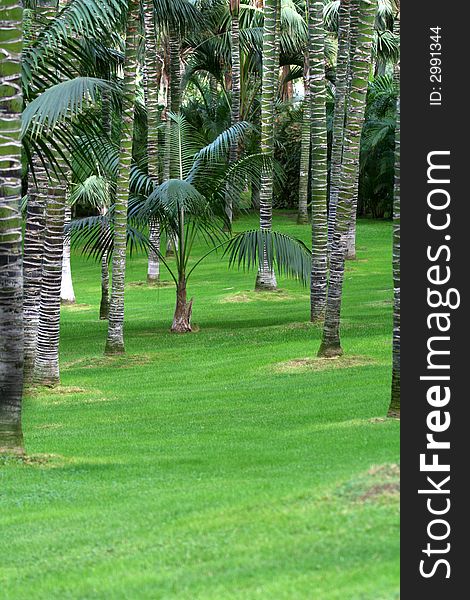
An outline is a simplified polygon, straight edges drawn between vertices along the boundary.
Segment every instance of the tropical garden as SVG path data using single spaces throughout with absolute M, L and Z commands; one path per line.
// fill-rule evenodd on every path
M 400 372 L 400 56 L 400 6 L 398 0 L 3 0 L 0 9 L 0 539 L 0 598 L 290 598 L 391 600 L 398 597 L 398 531 Z

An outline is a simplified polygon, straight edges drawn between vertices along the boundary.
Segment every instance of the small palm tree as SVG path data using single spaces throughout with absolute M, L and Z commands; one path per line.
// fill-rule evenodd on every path
M 176 303 L 171 331 L 177 333 L 191 332 L 192 299 L 188 300 L 187 287 L 191 275 L 203 260 L 218 249 L 228 258 L 229 265 L 257 268 L 263 258 L 271 271 L 276 264 L 278 269 L 306 283 L 310 275 L 310 251 L 301 241 L 276 232 L 255 230 L 238 233 L 232 236 L 230 232 L 230 222 L 225 209 L 228 192 L 234 202 L 248 181 L 261 174 L 261 169 L 272 166 L 262 154 L 247 156 L 229 165 L 226 159 L 230 146 L 238 142 L 250 126 L 245 122 L 239 122 L 222 133 L 211 143 L 205 146 L 198 133 L 183 116 L 169 113 L 171 121 L 171 141 L 172 163 L 177 167 L 178 175 L 158 185 L 148 177 L 142 174 L 135 190 L 139 195 L 133 197 L 129 202 L 128 237 L 132 242 L 138 241 L 147 247 L 152 247 L 144 232 L 151 218 L 158 220 L 164 233 L 176 241 L 174 262 L 170 262 L 157 248 L 153 248 L 168 271 L 176 286 Z M 109 251 L 113 236 L 108 236 L 104 244 L 101 232 L 103 217 L 95 217 L 75 221 L 72 226 L 74 241 L 85 241 L 85 250 L 92 253 Z M 194 243 L 199 236 L 207 242 L 207 251 L 202 257 L 193 258 Z M 111 221 L 114 210 L 110 210 L 107 216 Z

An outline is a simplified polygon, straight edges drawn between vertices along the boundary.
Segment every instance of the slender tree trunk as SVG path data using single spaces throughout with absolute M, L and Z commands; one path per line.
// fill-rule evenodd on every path
M 22 43 L 22 9 L 18 0 L 3 0 L 0 9 L 0 16 L 2 35 L 0 53 L 0 453 L 23 452 L 23 439 L 21 425 L 21 413 L 23 378 L 23 284 L 22 261 L 22 227 L 19 206 L 21 195 L 21 151 L 20 134 L 22 101 L 21 97 L 20 62 Z
M 47 168 L 49 186 L 45 217 L 45 231 L 43 263 L 36 352 L 33 379 L 37 383 L 43 385 L 55 385 L 59 383 L 59 350 L 61 287 L 64 238 L 65 211 L 68 189 L 68 177 L 70 169 L 64 158 L 67 149 L 62 147 L 61 151 L 57 151 L 55 159 L 56 168 L 52 165 Z M 47 23 L 55 18 L 60 3 L 54 0 L 45 0 L 40 3 L 41 16 Z
M 354 194 L 353 195 L 350 219 L 348 231 L 345 237 L 345 241 L 346 253 L 345 258 L 348 260 L 355 260 L 356 256 L 356 235 L 357 213 L 358 202 L 359 182 L 360 173 L 359 172 L 359 168 L 356 169 L 353 187 Z M 354 56 L 357 43 L 357 33 L 359 25 L 357 22 L 359 18 L 359 12 L 356 10 L 352 10 L 350 17 L 350 27 L 353 34 L 350 39 L 350 43 L 349 52 L 351 57 Z M 348 90 L 346 100 L 350 97 L 353 84 L 353 74 L 350 69 L 348 80 Z M 347 103 L 346 105 L 346 111 L 348 110 Z
M 45 222 L 45 207 L 47 202 L 48 186 L 48 176 L 42 162 L 34 155 L 34 178 L 30 170 L 28 178 L 28 195 L 25 230 L 23 271 L 24 283 L 24 380 L 26 384 L 32 380 L 36 355 L 37 337 L 42 280 Z
M 241 97 L 240 82 L 241 65 L 240 62 L 240 33 L 239 22 L 240 0 L 230 0 L 231 18 L 231 62 L 232 88 L 231 109 L 231 125 L 237 124 L 240 120 L 240 101 Z M 231 192 L 227 188 L 225 210 L 230 224 L 233 219 L 233 198 Z M 238 158 L 238 142 L 231 143 L 229 154 L 229 163 L 232 164 L 236 162 Z
M 31 382 L 33 377 L 36 352 L 42 277 L 45 225 L 45 215 L 49 186 L 48 174 L 42 161 L 35 153 L 32 158 L 33 166 L 29 168 L 28 177 L 28 194 L 23 255 L 24 298 L 24 380 L 26 384 Z M 42 23 L 55 17 L 57 1 L 53 0 L 38 0 L 33 9 L 23 9 L 24 48 L 28 48 L 36 39 Z
M 126 101 L 123 109 L 119 171 L 117 180 L 114 225 L 114 244 L 112 262 L 112 287 L 108 323 L 108 332 L 105 353 L 109 354 L 124 353 L 124 298 L 126 255 L 127 223 L 127 210 L 128 204 L 130 172 L 132 159 L 135 95 L 137 68 L 137 47 L 139 16 L 139 0 L 129 0 L 128 7 L 125 56 L 124 67 L 124 90 Z
M 106 250 L 101 259 L 101 296 L 99 316 L 100 320 L 107 320 L 109 316 L 109 276 L 108 253 Z M 104 224 L 102 227 L 103 235 L 107 235 L 109 228 L 109 224 Z M 105 216 L 107 212 L 106 207 L 102 207 L 102 215 Z
M 327 136 L 325 71 L 324 51 L 325 47 L 325 34 L 323 26 L 323 2 L 319 1 L 307 0 L 308 9 L 310 72 L 309 85 L 310 89 L 312 136 L 312 203 L 312 261 L 311 284 L 311 322 L 323 321 L 326 305 L 327 283 L 327 244 L 328 238 L 327 219 Z
M 293 85 L 292 80 L 286 80 L 291 74 L 291 69 L 290 65 L 283 65 L 281 72 L 281 78 L 282 84 L 280 92 L 280 98 L 282 102 L 288 102 L 292 100 L 293 96 Z
M 179 113 L 181 105 L 181 75 L 180 52 L 180 45 L 179 32 L 171 28 L 169 38 L 170 68 L 170 110 L 175 114 Z
M 303 110 L 301 134 L 300 164 L 299 181 L 298 212 L 297 220 L 298 224 L 308 224 L 308 191 L 309 185 L 311 138 L 312 133 L 311 122 L 311 111 L 312 107 L 311 96 L 310 53 L 307 48 L 304 58 L 304 89 Z
M 172 113 L 177 114 L 180 112 L 181 104 L 181 75 L 180 52 L 180 41 L 178 32 L 171 28 L 169 38 L 170 70 L 170 84 L 169 88 L 170 96 L 169 104 Z M 171 148 L 172 139 L 171 132 L 172 125 L 169 119 L 169 126 L 168 130 L 169 134 L 169 158 L 170 178 L 179 178 L 179 163 L 177 155 Z M 177 250 L 177 240 L 169 236 L 167 240 L 166 252 L 166 256 L 173 256 Z
M 375 0 L 352 0 L 352 10 L 358 11 L 358 31 L 350 33 L 357 36 L 356 51 L 351 63 L 352 79 L 352 87 L 344 138 L 343 160 L 341 170 L 341 183 L 338 199 L 335 229 L 330 258 L 330 273 L 324 329 L 319 355 L 328 357 L 342 355 L 340 337 L 340 317 L 343 287 L 346 246 L 345 239 L 349 228 L 354 192 L 354 184 L 359 163 L 360 141 L 364 117 L 373 35 L 373 29 L 376 7 Z
M 394 74 L 395 84 L 398 90 L 397 109 L 397 117 L 395 139 L 395 179 L 393 213 L 393 273 L 394 295 L 393 322 L 393 349 L 392 353 L 393 359 L 392 375 L 391 400 L 388 412 L 388 417 L 400 417 L 400 311 L 400 289 L 401 285 L 400 278 L 400 68 L 399 63 L 395 67 Z M 394 32 L 399 38 L 400 32 L 400 17 L 398 13 L 395 19 L 394 26 Z M 398 10 L 401 6 L 398 2 Z
M 348 89 L 349 57 L 350 19 L 350 14 L 351 0 L 341 0 L 340 5 L 339 17 L 338 48 L 335 89 L 335 101 L 331 166 L 329 203 L 328 226 L 328 246 L 330 252 L 333 238 L 336 216 L 336 208 L 339 191 L 343 150 L 345 117 L 346 103 L 346 94 Z
M 191 320 L 193 300 L 187 301 L 186 279 L 183 275 L 178 283 L 176 297 L 176 305 L 171 331 L 175 333 L 184 333 L 191 332 Z
M 151 285 L 158 285 L 160 280 L 160 262 L 158 253 L 160 250 L 160 223 L 155 219 L 151 219 L 149 222 L 149 239 L 152 245 L 149 251 L 147 278 L 147 282 Z
M 274 154 L 274 113 L 279 59 L 278 54 L 278 37 L 280 18 L 280 0 L 264 0 L 263 62 L 263 75 L 261 109 L 261 152 L 271 159 Z M 261 179 L 260 204 L 260 230 L 272 230 L 273 180 L 273 168 L 271 167 L 263 172 Z M 275 274 L 265 257 L 259 267 L 255 286 L 257 290 L 275 290 L 277 286 Z
M 153 0 L 144 0 L 145 41 L 146 98 L 147 106 L 147 121 L 148 125 L 147 136 L 148 172 L 150 177 L 158 184 L 159 176 L 158 143 L 158 129 L 159 123 L 158 100 L 161 76 L 161 67 L 157 53 L 156 33 L 154 17 L 154 7 Z M 154 249 L 160 250 L 160 224 L 152 218 L 149 222 L 149 238 L 152 246 L 149 250 L 147 272 L 147 282 L 151 285 L 158 284 L 160 277 L 160 266 L 159 255 Z
M 42 277 L 36 354 L 33 380 L 38 384 L 51 386 L 59 383 L 59 350 L 61 287 L 66 195 L 66 185 L 63 180 L 62 173 L 57 173 L 51 168 L 49 173 L 50 179 L 50 184 L 46 208 L 46 221 Z M 61 159 L 57 159 L 63 172 L 66 168 Z
M 101 263 L 101 295 L 99 315 L 99 320 L 107 320 L 109 315 L 109 255 L 107 250 L 102 254 Z M 102 96 L 102 116 L 103 130 L 110 139 L 112 135 L 112 126 L 111 103 L 110 93 L 105 89 Z M 110 227 L 109 222 L 103 221 L 101 228 L 102 236 L 104 240 L 110 233 Z M 108 207 L 105 203 L 100 209 L 102 217 L 106 216 L 108 211 Z
M 61 290 L 60 295 L 62 304 L 74 304 L 76 300 L 73 286 L 71 266 L 71 249 L 70 238 L 68 235 L 64 237 L 63 246 L 62 278 L 61 283 Z M 71 206 L 66 202 L 65 211 L 65 228 L 71 223 Z

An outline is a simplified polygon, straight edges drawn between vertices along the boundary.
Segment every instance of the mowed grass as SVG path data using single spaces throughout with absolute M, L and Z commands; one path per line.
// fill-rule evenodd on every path
M 361 220 L 358 229 L 358 260 L 347 264 L 342 334 L 346 359 L 320 363 L 314 360 L 319 344 L 321 328 L 308 324 L 309 293 L 296 282 L 280 279 L 281 294 L 255 296 L 252 292 L 255 274 L 227 270 L 225 260 L 215 254 L 200 266 L 190 284 L 197 332 L 179 337 L 168 333 L 174 306 L 174 287 L 151 288 L 138 284 L 146 278 L 146 257 L 138 256 L 128 261 L 126 301 L 126 357 L 103 358 L 106 324 L 97 319 L 100 291 L 99 266 L 77 254 L 72 259 L 77 306 L 62 310 L 61 351 L 61 389 L 35 391 L 25 400 L 24 425 L 28 460 L 4 462 L 0 469 L 0 599 L 148 599 L 391 600 L 399 597 L 399 524 L 396 465 L 399 454 L 399 424 L 384 418 L 389 400 L 391 343 L 391 224 Z M 274 227 L 309 240 L 309 227 L 296 225 L 294 215 L 277 214 Z M 256 217 L 245 217 L 236 222 L 236 230 L 256 227 Z

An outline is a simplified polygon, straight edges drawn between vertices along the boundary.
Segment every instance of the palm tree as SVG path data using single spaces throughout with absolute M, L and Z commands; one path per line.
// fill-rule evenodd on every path
M 36 352 L 33 378 L 36 383 L 53 386 L 59 383 L 59 345 L 61 289 L 64 231 L 65 218 L 66 186 L 62 180 L 61 173 L 51 169 L 48 197 L 46 207 L 44 246 L 43 262 Z M 66 167 L 58 156 L 58 160 L 62 163 L 60 167 L 63 173 Z
M 37 155 L 34 155 L 34 178 L 30 168 L 28 176 L 28 193 L 24 239 L 23 262 L 24 292 L 24 380 L 26 384 L 31 380 L 33 375 L 36 351 L 42 276 L 45 222 L 45 209 L 48 191 L 48 181 L 46 169 Z
M 231 24 L 231 85 L 232 89 L 231 106 L 231 124 L 233 125 L 239 122 L 240 118 L 241 84 L 240 44 L 240 25 L 239 21 L 240 7 L 240 0 L 230 0 Z M 238 157 L 238 146 L 235 144 L 230 147 L 229 154 L 229 163 L 235 163 Z M 231 222 L 233 217 L 233 207 L 230 198 L 230 194 L 228 192 L 226 210 L 229 221 Z
M 351 91 L 344 137 L 343 157 L 341 169 L 341 182 L 338 199 L 335 228 L 330 257 L 330 274 L 325 319 L 319 356 L 331 357 L 341 355 L 342 351 L 340 339 L 340 318 L 346 249 L 345 239 L 349 229 L 354 195 L 354 187 L 358 169 L 360 149 L 360 140 L 364 118 L 373 36 L 373 29 L 376 6 L 374 0 L 353 0 L 351 10 L 357 12 L 357 27 L 351 29 L 351 39 L 355 38 L 355 53 L 351 60 Z
M 265 0 L 263 9 L 264 15 L 263 46 L 263 75 L 261 109 L 261 152 L 269 158 L 273 156 L 274 144 L 274 105 L 277 89 L 277 77 L 279 61 L 278 55 L 280 12 L 280 0 Z M 273 172 L 272 166 L 263 173 L 261 179 L 260 202 L 260 231 L 270 231 L 272 227 Z M 255 286 L 257 290 L 275 290 L 277 286 L 275 274 L 273 270 L 269 268 L 268 261 L 264 258 L 259 267 Z
M 232 191 L 232 198 L 237 197 L 248 181 L 268 167 L 268 159 L 262 154 L 246 156 L 229 165 L 226 159 L 231 144 L 238 142 L 249 127 L 248 123 L 240 122 L 221 133 L 211 144 L 201 147 L 203 140 L 196 130 L 192 128 L 183 116 L 169 113 L 168 117 L 172 120 L 171 141 L 172 161 L 177 164 L 179 176 L 157 185 L 152 181 L 142 179 L 143 185 L 129 204 L 128 237 L 132 242 L 150 246 L 143 233 L 150 218 L 154 218 L 159 221 L 165 234 L 176 239 L 178 246 L 174 263 L 170 263 L 159 251 L 160 261 L 167 269 L 176 286 L 176 304 L 171 331 L 175 333 L 186 333 L 191 331 L 192 299 L 188 300 L 187 290 L 188 282 L 193 272 L 207 256 L 219 249 L 229 257 L 229 264 L 247 267 L 257 267 L 263 257 L 270 269 L 276 264 L 280 270 L 307 283 L 310 273 L 310 252 L 302 242 L 273 231 L 253 231 L 241 232 L 230 238 L 230 226 L 225 209 L 227 190 Z M 92 217 L 73 222 L 72 233 L 77 241 L 86 240 L 91 253 L 107 251 L 108 247 L 100 243 L 102 218 Z M 193 259 L 194 242 L 199 235 L 208 243 L 208 251 L 201 257 Z
M 45 217 L 49 183 L 46 167 L 47 161 L 42 160 L 35 152 L 28 173 L 28 191 L 24 239 L 23 262 L 24 298 L 24 382 L 28 383 L 32 380 L 35 364 L 40 301 L 42 281 L 42 271 L 44 247 Z M 34 8 L 24 10 L 24 33 L 24 41 L 23 48 L 30 49 L 32 45 L 37 39 L 42 24 L 53 19 L 56 11 L 56 0 L 48 0 L 35 3 Z
M 147 142 L 148 170 L 149 176 L 158 182 L 159 176 L 158 135 L 159 120 L 158 100 L 162 70 L 157 51 L 157 34 L 155 25 L 153 0 L 143 0 L 145 35 L 145 59 L 147 122 Z M 149 284 L 158 284 L 160 276 L 160 265 L 157 252 L 150 249 L 148 259 L 147 280 Z M 160 248 L 160 227 L 158 221 L 152 220 L 149 223 L 149 237 L 152 244 L 151 248 Z
M 400 97 L 398 94 L 397 105 L 397 118 L 395 136 L 395 178 L 393 212 L 393 271 L 394 293 L 393 328 L 393 361 L 391 395 L 391 400 L 388 412 L 388 416 L 393 417 L 400 417 L 400 411 L 400 170 Z M 396 86 L 399 94 L 400 86 L 400 68 L 398 63 L 394 70 L 394 77 Z M 400 32 L 400 12 L 395 16 L 394 27 L 394 32 L 399 38 Z M 401 4 L 397 2 L 398 12 Z
M 298 211 L 297 220 L 298 224 L 304 224 L 308 223 L 308 195 L 310 168 L 310 156 L 312 129 L 311 118 L 311 111 L 312 105 L 310 96 L 311 92 L 310 53 L 308 47 L 305 52 L 304 61 L 304 93 L 302 117 L 300 160 L 299 178 Z
M 311 285 L 311 321 L 315 322 L 323 320 L 325 310 L 327 287 L 327 136 L 326 109 L 325 64 L 325 32 L 323 26 L 323 2 L 319 1 L 307 0 L 309 33 L 309 53 L 310 75 L 309 79 L 311 110 L 312 144 L 311 156 L 312 172 L 311 186 L 312 190 L 312 262 Z
M 330 251 L 333 238 L 336 216 L 336 208 L 339 191 L 343 150 L 346 98 L 346 94 L 348 86 L 349 58 L 350 16 L 350 8 L 351 0 L 341 0 L 339 12 L 338 45 L 338 51 L 336 71 L 335 92 L 335 101 L 333 131 L 330 183 L 329 208 L 328 219 L 328 246 Z
M 114 240 L 112 262 L 112 285 L 108 321 L 108 332 L 105 350 L 106 354 L 124 353 L 124 292 L 126 257 L 127 208 L 129 195 L 129 185 L 132 156 L 135 96 L 137 71 L 137 52 L 139 16 L 139 0 L 129 0 L 128 4 L 126 38 L 125 43 L 125 56 L 123 68 L 124 75 L 123 88 L 125 97 L 122 118 L 121 140 L 119 162 L 119 171 L 116 186 L 116 197 L 114 223 Z
M 20 77 L 20 61 L 22 42 L 22 9 L 18 0 L 4 0 L 0 8 L 0 27 L 2 34 L 0 53 L 0 453 L 9 452 L 22 452 L 23 442 L 21 423 L 21 407 L 23 380 L 23 287 L 22 264 L 22 228 L 19 204 L 21 196 L 21 165 L 20 120 L 22 100 Z

